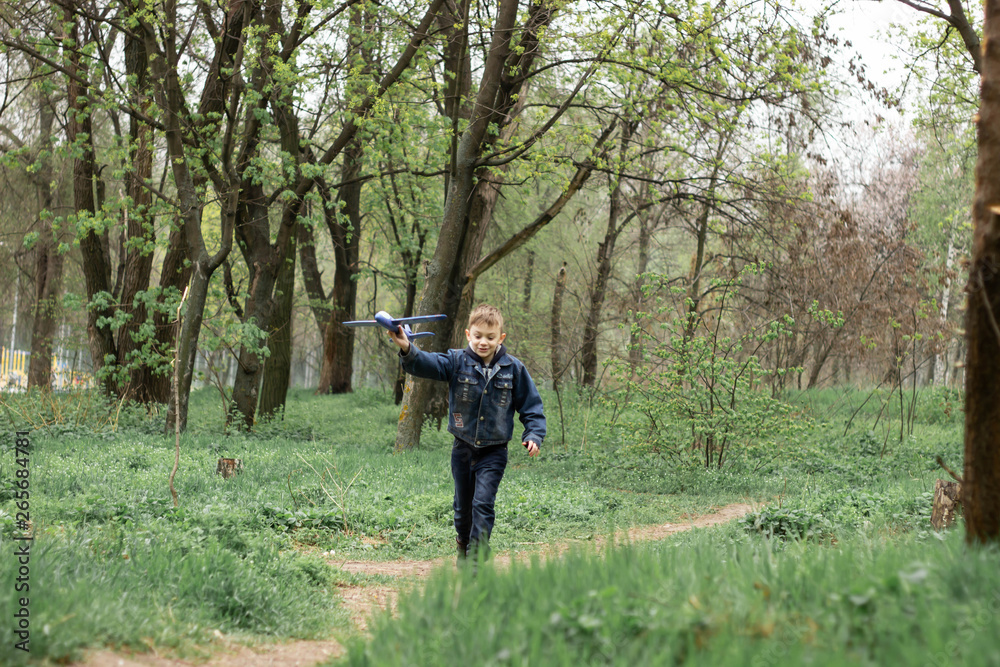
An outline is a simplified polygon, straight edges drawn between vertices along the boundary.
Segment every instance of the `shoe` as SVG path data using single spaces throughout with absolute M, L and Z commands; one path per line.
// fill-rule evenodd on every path
M 467 556 L 469 560 L 472 560 L 485 562 L 491 559 L 492 555 L 492 551 L 488 539 L 480 539 L 475 541 L 470 542 L 467 549 Z
M 469 546 L 467 542 L 464 542 L 456 538 L 457 561 L 460 566 L 468 557 L 468 548 Z

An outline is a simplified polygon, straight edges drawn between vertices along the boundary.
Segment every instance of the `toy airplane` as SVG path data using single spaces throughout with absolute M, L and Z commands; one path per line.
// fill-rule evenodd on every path
M 401 324 L 405 334 L 409 340 L 421 337 L 434 336 L 434 332 L 413 332 L 409 324 L 446 320 L 448 315 L 442 314 L 396 318 L 392 318 L 386 311 L 380 311 L 375 314 L 375 319 L 343 322 L 346 327 L 364 327 L 381 326 L 387 330 L 396 332 Z

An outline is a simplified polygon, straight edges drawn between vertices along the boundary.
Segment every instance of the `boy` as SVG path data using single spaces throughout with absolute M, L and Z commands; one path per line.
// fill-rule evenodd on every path
M 459 562 L 470 556 L 487 558 L 489 554 L 489 538 L 495 522 L 495 497 L 507 463 L 507 444 L 513 433 L 513 415 L 516 410 L 525 429 L 521 441 L 530 456 L 536 456 L 546 433 L 546 423 L 539 393 L 523 363 L 507 353 L 504 345 L 503 316 L 497 308 L 483 304 L 471 312 L 465 333 L 470 346 L 464 349 L 452 349 L 444 353 L 423 352 L 408 340 L 401 328 L 388 334 L 400 348 L 401 363 L 404 371 L 418 377 L 449 381 L 449 432 L 455 436 L 451 458 L 454 485 L 454 521 Z

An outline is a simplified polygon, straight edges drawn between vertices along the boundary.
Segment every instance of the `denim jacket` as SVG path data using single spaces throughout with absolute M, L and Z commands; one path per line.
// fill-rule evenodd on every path
M 513 437 L 513 415 L 516 410 L 524 427 L 522 441 L 532 440 L 540 446 L 546 434 L 546 425 L 541 398 L 535 385 L 523 363 L 507 353 L 502 345 L 498 348 L 489 368 L 484 368 L 481 359 L 470 348 L 449 350 L 443 353 L 431 353 L 420 350 L 412 341 L 408 353 L 401 356 L 401 364 L 404 371 L 418 377 L 449 382 L 449 410 L 448 431 L 458 439 L 476 448 L 508 443 Z

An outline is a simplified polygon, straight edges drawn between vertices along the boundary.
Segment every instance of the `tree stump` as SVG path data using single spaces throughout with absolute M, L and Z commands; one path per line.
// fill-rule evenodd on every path
M 219 458 L 217 464 L 216 474 L 220 474 L 225 480 L 243 471 L 244 467 L 242 460 L 234 458 Z
M 955 522 L 957 514 L 961 506 L 961 483 L 938 479 L 935 484 L 931 520 L 931 524 L 934 529 L 939 531 L 950 526 Z

